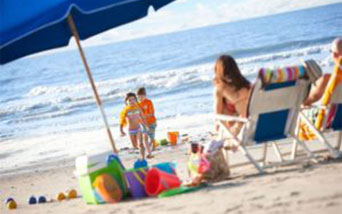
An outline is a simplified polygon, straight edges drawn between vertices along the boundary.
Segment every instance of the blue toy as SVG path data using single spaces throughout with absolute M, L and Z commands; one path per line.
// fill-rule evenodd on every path
M 38 203 L 46 203 L 46 198 L 43 196 L 39 196 L 38 201 Z
M 138 160 L 134 162 L 134 169 L 143 168 L 148 167 L 148 164 L 146 160 L 144 159 L 140 160 L 142 159 L 138 159 Z
M 36 204 L 37 202 L 37 200 L 35 196 L 31 196 L 28 201 L 28 204 L 33 205 L 31 204 Z
M 8 198 L 4 201 L 5 203 L 6 204 L 11 201 L 14 201 L 14 199 L 10 197 Z

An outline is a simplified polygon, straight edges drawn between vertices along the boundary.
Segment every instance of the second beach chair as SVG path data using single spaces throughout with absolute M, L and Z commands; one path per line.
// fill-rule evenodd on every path
M 275 141 L 291 138 L 305 150 L 309 159 L 315 159 L 314 155 L 303 142 L 298 139 L 295 132 L 297 120 L 301 105 L 307 96 L 310 82 L 306 67 L 302 66 L 294 66 L 281 69 L 260 69 L 258 78 L 252 89 L 249 99 L 249 103 L 247 109 L 247 118 L 236 117 L 223 115 L 214 115 L 219 122 L 221 128 L 225 135 L 223 139 L 231 138 L 235 143 L 239 150 L 256 168 L 262 174 L 265 168 L 274 164 L 266 164 L 267 147 L 270 142 L 279 160 L 277 165 L 286 163 Z M 225 125 L 225 121 L 237 121 L 244 124 L 239 136 L 234 136 Z M 264 152 L 261 161 L 254 158 L 248 150 L 251 145 L 257 145 L 264 144 Z
M 331 76 L 328 84 L 322 98 L 320 105 L 301 111 L 299 115 L 301 120 L 299 128 L 299 138 L 306 141 L 307 145 L 313 145 L 313 140 L 318 139 L 319 142 L 323 143 L 333 158 L 341 157 L 341 152 L 340 152 L 342 141 L 342 57 L 335 66 L 334 71 Z M 338 132 L 337 141 L 335 148 L 332 146 L 327 137 L 327 132 L 334 132 L 336 131 Z M 308 118 L 304 111 L 306 110 L 309 111 L 314 110 L 318 110 L 316 115 L 313 117 L 314 122 Z M 292 158 L 296 158 L 297 144 L 294 142 L 292 154 Z

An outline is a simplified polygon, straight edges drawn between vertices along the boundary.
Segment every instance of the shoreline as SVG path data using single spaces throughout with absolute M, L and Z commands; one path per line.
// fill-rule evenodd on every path
M 93 155 L 105 153 L 111 150 L 107 135 L 104 129 L 97 129 L 99 130 L 86 131 L 82 131 L 75 133 L 59 134 L 50 136 L 36 137 L 8 141 L 1 143 L 2 149 L 7 152 L 0 158 L 2 162 L 0 169 L 0 175 L 10 172 L 25 171 L 25 169 L 36 168 L 45 168 L 46 164 L 50 165 L 62 162 L 68 162 L 73 164 L 76 157 L 83 155 Z M 196 140 L 207 136 L 207 130 L 212 130 L 213 124 L 211 114 L 203 114 L 194 118 L 187 116 L 183 116 L 181 120 L 178 118 L 171 119 L 164 121 L 160 121 L 157 128 L 156 137 L 158 140 L 166 138 L 167 132 L 170 131 L 179 131 L 181 135 L 186 134 L 194 140 Z M 122 149 L 126 147 L 132 147 L 128 137 L 121 138 L 115 126 L 111 128 L 117 147 Z M 128 154 L 123 150 L 121 158 L 134 157 L 134 154 Z M 183 124 L 180 126 L 180 122 Z

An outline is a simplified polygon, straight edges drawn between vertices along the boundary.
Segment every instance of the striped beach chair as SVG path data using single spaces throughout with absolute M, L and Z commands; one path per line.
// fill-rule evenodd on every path
M 342 155 L 340 151 L 341 150 L 342 132 L 342 58 L 341 58 L 335 68 L 330 79 L 321 101 L 321 105 L 314 107 L 317 111 L 317 115 L 314 119 L 314 122 L 308 118 L 304 111 L 309 111 L 313 109 L 303 109 L 299 114 L 301 123 L 299 127 L 300 129 L 299 137 L 303 140 L 308 141 L 307 144 L 309 146 L 313 144 L 312 140 L 316 139 L 323 144 L 334 158 L 341 157 Z M 337 142 L 335 148 L 331 144 L 324 133 L 336 131 L 338 132 Z M 292 154 L 292 159 L 296 158 L 297 146 L 296 142 L 294 142 Z
M 252 89 L 249 97 L 249 101 L 247 109 L 247 118 L 236 117 L 224 115 L 215 115 L 216 120 L 219 122 L 221 129 L 221 138 L 226 139 L 231 137 L 238 147 L 238 149 L 255 167 L 262 174 L 266 167 L 282 164 L 286 162 L 283 157 L 276 142 L 283 139 L 291 138 L 305 150 L 309 159 L 315 159 L 314 155 L 303 142 L 298 139 L 295 132 L 297 120 L 301 105 L 307 96 L 310 82 L 308 77 L 306 68 L 303 66 L 294 66 L 281 69 L 260 69 L 258 78 Z M 243 128 L 238 136 L 234 136 L 224 124 L 228 121 L 234 121 L 244 123 Z M 264 147 L 262 160 L 256 160 L 247 149 L 252 145 L 261 145 Z M 279 160 L 274 164 L 266 164 L 267 147 L 271 143 L 275 153 Z

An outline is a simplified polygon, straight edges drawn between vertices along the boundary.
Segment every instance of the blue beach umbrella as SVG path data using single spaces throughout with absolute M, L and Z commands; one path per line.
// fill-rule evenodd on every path
M 103 109 L 101 100 L 98 94 L 83 51 L 79 40 L 84 40 L 95 35 L 112 28 L 134 21 L 147 16 L 150 5 L 156 10 L 175 0 L 19 0 L 0 0 L 0 64 L 4 64 L 28 55 L 55 48 L 67 46 L 71 37 L 74 36 L 92 88 L 94 93 L 95 98 L 105 124 L 109 139 L 114 152 L 118 153 Z

